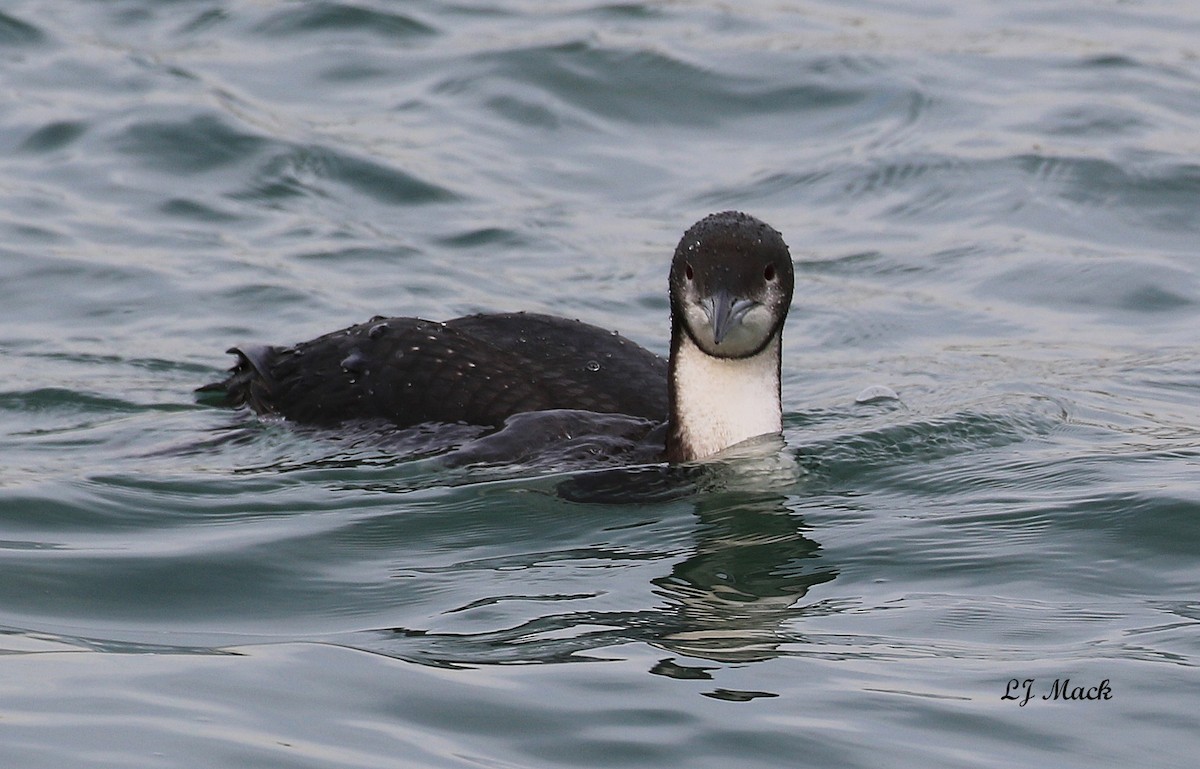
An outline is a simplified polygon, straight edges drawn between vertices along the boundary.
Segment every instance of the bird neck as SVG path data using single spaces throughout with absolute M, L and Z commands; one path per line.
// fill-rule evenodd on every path
M 781 340 L 778 332 L 762 351 L 751 357 L 732 359 L 710 356 L 698 347 L 676 321 L 673 325 L 669 378 L 670 421 L 667 442 L 666 459 L 671 462 L 691 461 L 712 455 L 742 441 L 761 435 L 781 432 L 782 426 L 780 382 Z

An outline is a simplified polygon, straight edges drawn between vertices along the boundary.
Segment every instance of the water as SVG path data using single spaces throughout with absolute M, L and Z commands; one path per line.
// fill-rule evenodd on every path
M 1191 766 L 1199 743 L 1200 366 L 1199 362 L 1200 9 L 1172 2 L 536 3 L 9 1 L 0 14 L 0 626 L 0 764 L 15 767 L 74 767 Z M 531 309 L 583 318 L 665 351 L 665 266 L 680 232 L 704 213 L 743 208 L 781 229 L 795 254 L 799 282 L 783 360 L 786 448 L 729 460 L 721 480 L 685 496 L 633 504 L 573 503 L 555 492 L 576 475 L 547 466 L 454 471 L 359 436 L 319 435 L 196 404 L 191 390 L 219 375 L 234 342 L 293 342 L 385 312 L 443 318 L 479 310 Z M 1067 681 L 1102 700 L 1043 699 Z M 900 398 L 855 402 L 862 390 L 890 387 Z

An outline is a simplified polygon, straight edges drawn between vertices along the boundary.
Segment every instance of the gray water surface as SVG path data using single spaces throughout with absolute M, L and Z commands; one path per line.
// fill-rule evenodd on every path
M 3 767 L 827 767 L 1192 766 L 1200 743 L 1200 375 L 1196 329 L 1200 327 L 1200 7 L 1178 2 L 527 3 L 11 0 L 0 11 L 0 744 Z M 665 271 L 679 234 L 704 214 L 733 207 L 763 218 L 785 234 L 797 265 L 797 287 L 783 357 L 786 444 L 730 458 L 689 494 L 602 504 L 568 501 L 557 491 L 581 476 L 571 463 L 453 469 L 371 435 L 317 433 L 196 402 L 192 389 L 221 375 L 235 342 L 296 342 L 383 313 L 442 319 L 485 309 L 547 311 L 610 327 L 663 354 L 668 337 Z M 899 398 L 856 402 L 872 386 L 891 388 Z

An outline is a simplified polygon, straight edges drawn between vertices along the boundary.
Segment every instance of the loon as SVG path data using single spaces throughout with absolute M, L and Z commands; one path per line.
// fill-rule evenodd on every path
M 381 420 L 401 428 L 435 423 L 472 425 L 497 432 L 521 423 L 522 415 L 557 409 L 634 417 L 665 429 L 647 431 L 658 444 L 657 458 L 673 464 L 702 459 L 750 438 L 781 432 L 781 336 L 793 293 L 794 273 L 790 253 L 779 231 L 746 213 L 727 211 L 707 216 L 686 230 L 675 251 L 669 274 L 671 321 L 670 357 L 667 361 L 613 332 L 575 320 L 533 313 L 477 314 L 443 322 L 384 316 L 292 346 L 237 346 L 227 351 L 238 357 L 227 378 L 199 389 L 222 394 L 222 403 L 304 424 L 331 426 L 361 420 Z

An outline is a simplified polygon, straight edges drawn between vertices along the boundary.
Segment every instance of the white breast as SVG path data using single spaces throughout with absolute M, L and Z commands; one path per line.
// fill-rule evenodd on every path
M 713 454 L 749 438 L 782 431 L 779 374 L 780 338 L 776 337 L 758 354 L 750 358 L 724 359 L 705 354 L 685 335 L 674 361 L 673 371 L 676 411 L 680 435 L 689 458 L 700 458 Z

